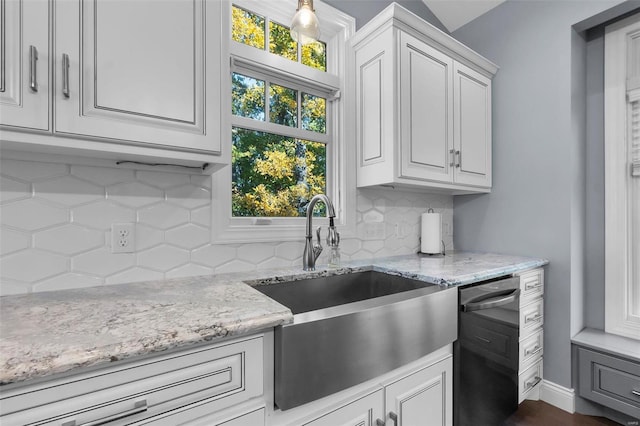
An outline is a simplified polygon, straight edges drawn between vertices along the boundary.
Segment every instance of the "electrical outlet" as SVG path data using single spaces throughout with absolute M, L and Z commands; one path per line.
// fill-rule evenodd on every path
M 131 253 L 135 251 L 135 229 L 133 223 L 114 223 L 111 227 L 111 243 L 112 253 Z

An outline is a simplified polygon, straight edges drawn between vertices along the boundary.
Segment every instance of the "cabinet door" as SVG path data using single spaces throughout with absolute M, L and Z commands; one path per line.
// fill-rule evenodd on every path
M 125 0 L 70 0 L 56 2 L 55 18 L 56 22 L 55 95 L 55 131 L 64 134 L 108 138 L 131 143 L 155 144 L 199 151 L 220 151 L 220 133 L 219 122 L 221 33 L 220 24 L 221 2 L 200 0 L 129 1 Z
M 451 182 L 453 177 L 451 149 L 453 145 L 453 95 L 452 90 L 453 60 L 447 56 L 408 34 L 402 33 L 400 38 L 401 42 L 400 61 L 400 116 L 401 138 L 401 177 Z
M 438 363 L 397 381 L 387 386 L 385 400 L 387 417 L 397 416 L 397 420 L 393 425 L 402 426 L 452 426 L 452 359 L 448 358 Z
M 49 130 L 49 84 L 49 3 L 45 0 L 0 0 L 0 31 L 2 39 L 0 43 L 0 124 L 23 128 L 45 130 Z
M 455 107 L 454 122 L 455 126 L 454 137 L 454 147 L 456 156 L 455 179 L 456 183 L 466 184 L 487 187 L 491 187 L 491 80 L 471 69 L 461 64 L 456 62 L 454 66 L 454 83 Z
M 383 407 L 384 399 L 382 389 L 337 409 L 316 419 L 304 424 L 306 426 L 377 426 L 377 419 L 383 419 Z

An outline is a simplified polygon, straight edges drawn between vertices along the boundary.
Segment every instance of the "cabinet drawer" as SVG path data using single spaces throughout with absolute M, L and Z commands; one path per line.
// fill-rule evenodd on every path
M 476 312 L 462 313 L 459 318 L 459 324 L 460 332 L 459 337 L 462 347 L 490 360 L 515 370 L 519 367 L 516 363 L 519 339 L 518 336 L 518 329 L 516 325 L 511 326 L 504 323 L 498 323 L 496 320 L 484 318 L 481 310 Z
M 582 348 L 578 348 L 579 368 L 579 394 L 583 397 L 604 405 L 636 418 L 640 418 L 640 363 L 634 362 Z
M 538 299 L 526 305 L 522 306 L 521 305 L 519 322 L 520 326 L 520 339 L 524 338 L 530 335 L 538 328 L 542 326 L 543 322 L 543 314 L 544 308 L 542 299 Z
M 539 384 L 541 383 L 543 375 L 543 364 L 542 360 L 540 360 L 519 374 L 518 394 L 519 392 L 518 404 L 523 401 L 539 388 Z
M 211 407 L 219 410 L 263 393 L 263 340 L 261 336 L 247 340 L 198 350 L 192 350 L 98 371 L 52 381 L 3 394 L 0 400 L 0 411 L 4 414 L 0 419 L 3 426 L 29 424 L 44 424 L 73 425 L 113 418 L 124 417 L 109 424 L 117 425 L 139 420 L 202 401 L 212 401 Z
M 543 356 L 543 330 L 541 329 L 521 341 L 519 347 L 519 360 L 520 370 L 521 370 L 534 363 Z
M 521 288 L 520 302 L 521 306 L 529 303 L 534 299 L 543 295 L 544 291 L 544 270 L 540 268 L 520 274 L 520 290 Z

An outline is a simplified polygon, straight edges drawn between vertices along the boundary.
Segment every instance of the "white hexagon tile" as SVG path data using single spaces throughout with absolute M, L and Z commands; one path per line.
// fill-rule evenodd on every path
M 0 295 L 45 291 L 138 281 L 300 265 L 304 245 L 302 235 L 299 241 L 218 245 L 210 243 L 212 190 L 211 177 L 164 172 L 125 170 L 91 166 L 10 160 L 2 159 L 0 166 Z M 377 189 L 362 189 L 357 194 L 357 238 L 343 239 L 341 246 L 342 259 L 347 260 L 413 253 L 419 248 L 420 215 L 430 207 L 443 214 L 443 235 L 447 249 L 452 249 L 453 200 L 451 196 L 426 194 Z M 135 223 L 136 243 L 133 253 L 111 253 L 111 227 L 112 223 Z M 318 262 L 327 262 L 325 252 Z

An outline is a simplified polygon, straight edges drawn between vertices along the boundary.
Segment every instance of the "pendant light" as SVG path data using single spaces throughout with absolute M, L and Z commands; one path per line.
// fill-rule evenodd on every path
M 298 7 L 291 24 L 290 30 L 291 38 L 302 45 L 305 45 L 317 41 L 320 33 L 319 23 L 313 8 L 313 0 L 298 0 Z

